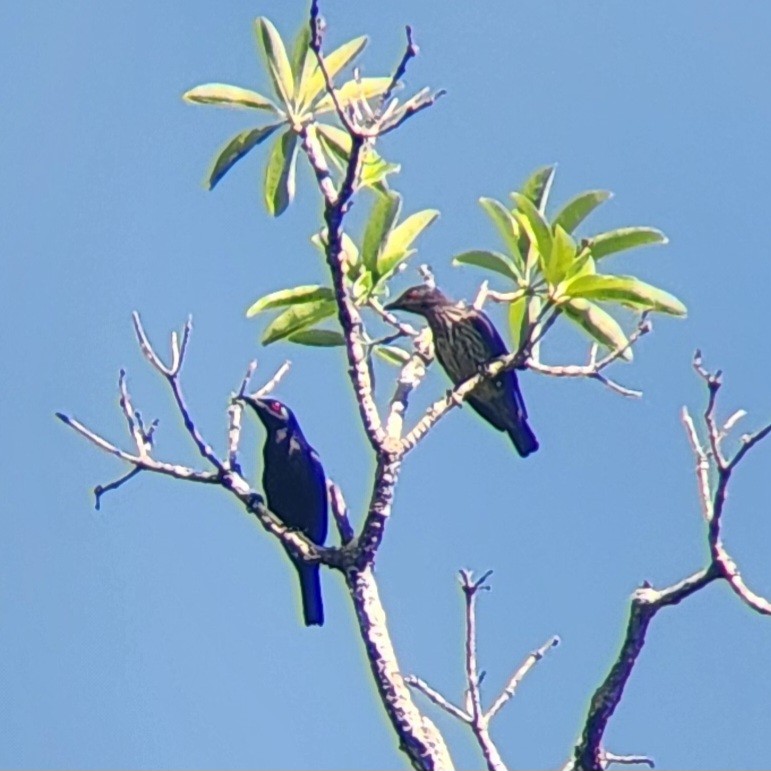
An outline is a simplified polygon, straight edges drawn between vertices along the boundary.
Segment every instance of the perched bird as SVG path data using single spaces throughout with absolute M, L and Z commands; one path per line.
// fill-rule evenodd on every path
M 325 474 L 318 455 L 306 440 L 292 411 L 278 400 L 244 397 L 244 401 L 252 407 L 267 431 L 263 452 L 263 487 L 269 509 L 288 527 L 300 531 L 316 544 L 323 545 L 327 532 L 327 511 L 328 507 Z M 303 563 L 290 556 L 299 576 L 305 625 L 323 625 L 324 621 L 319 565 Z
M 479 373 L 481 367 L 490 360 L 508 354 L 507 349 L 500 335 L 486 314 L 473 308 L 457 306 L 438 289 L 421 284 L 407 289 L 399 298 L 384 307 L 390 310 L 401 310 L 424 316 L 432 332 L 437 359 L 452 380 L 456 385 Z M 538 442 L 527 422 L 527 414 L 515 371 L 508 370 L 489 380 L 482 381 L 465 400 L 487 421 L 498 430 L 508 433 L 519 455 L 525 457 L 538 449 Z

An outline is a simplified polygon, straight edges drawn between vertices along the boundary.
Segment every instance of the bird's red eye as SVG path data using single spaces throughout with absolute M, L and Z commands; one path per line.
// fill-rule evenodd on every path
M 283 412 L 283 405 L 279 402 L 274 400 L 269 402 L 268 405 L 271 411 L 278 416 L 282 416 Z

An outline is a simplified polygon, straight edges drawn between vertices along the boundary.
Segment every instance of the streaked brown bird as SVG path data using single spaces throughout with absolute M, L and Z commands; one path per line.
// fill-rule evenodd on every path
M 243 397 L 244 401 L 251 406 L 266 429 L 266 438 L 263 450 L 263 485 L 268 507 L 287 527 L 302 531 L 314 544 L 323 545 L 327 533 L 328 507 L 325 474 L 318 455 L 305 438 L 296 418 L 290 409 L 277 400 Z M 290 555 L 300 582 L 304 621 L 306 625 L 324 625 L 324 616 L 320 578 L 320 566 L 295 559 Z
M 479 373 L 481 367 L 490 360 L 507 354 L 508 350 L 500 335 L 487 315 L 473 308 L 460 306 L 454 303 L 438 289 L 421 284 L 408 289 L 393 302 L 385 306 L 388 310 L 401 310 L 424 316 L 433 334 L 436 357 L 455 385 Z M 483 418 L 497 429 L 508 434 L 520 456 L 525 457 L 539 449 L 538 441 L 527 422 L 527 413 L 516 374 L 513 370 L 508 370 L 491 379 L 483 381 L 465 399 Z

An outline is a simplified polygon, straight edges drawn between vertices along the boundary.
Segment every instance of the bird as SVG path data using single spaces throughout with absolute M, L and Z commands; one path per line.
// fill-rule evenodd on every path
M 407 289 L 395 300 L 384 307 L 388 310 L 401 310 L 423 316 L 427 321 L 433 335 L 436 357 L 452 381 L 456 385 L 479 373 L 487 361 L 508 354 L 507 347 L 489 317 L 481 311 L 456 304 L 438 289 L 427 285 L 417 285 Z M 536 451 L 539 446 L 537 439 L 527 422 L 527 413 L 515 371 L 507 370 L 488 380 L 483 381 L 465 398 L 473 409 L 495 428 L 508 434 L 520 456 L 525 457 Z
M 253 409 L 266 429 L 266 437 L 263 449 L 263 466 L 262 481 L 268 507 L 287 527 L 301 532 L 317 545 L 323 545 L 326 538 L 328 525 L 328 505 L 325 473 L 318 454 L 307 441 L 293 412 L 283 403 L 274 399 L 263 399 L 244 396 L 243 400 Z M 299 577 L 305 626 L 323 625 L 324 618 L 319 565 L 306 563 L 289 554 Z

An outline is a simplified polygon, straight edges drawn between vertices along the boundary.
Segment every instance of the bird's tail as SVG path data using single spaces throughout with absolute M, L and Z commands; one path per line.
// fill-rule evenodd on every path
M 511 439 L 518 453 L 521 457 L 525 457 L 534 452 L 539 448 L 539 444 L 535 435 L 529 426 L 525 418 L 521 418 L 516 424 L 507 430 L 507 432 Z
M 321 626 L 324 622 L 324 614 L 321 590 L 320 569 L 319 564 L 296 564 L 297 571 L 299 576 L 305 626 L 317 625 Z

